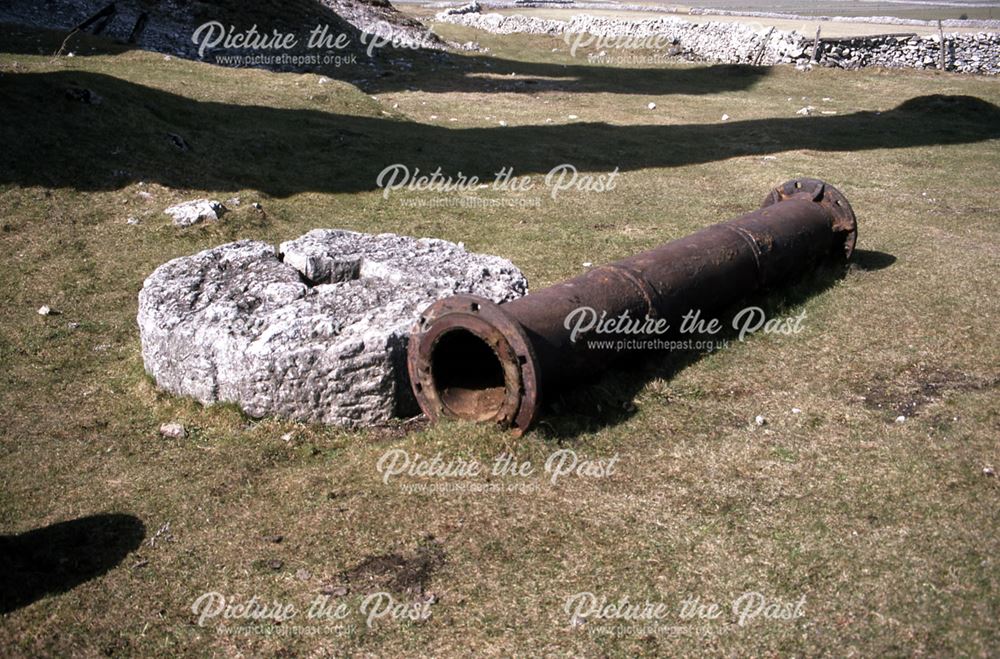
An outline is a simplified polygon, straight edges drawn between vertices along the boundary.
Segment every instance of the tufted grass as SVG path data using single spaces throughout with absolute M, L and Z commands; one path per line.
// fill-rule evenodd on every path
M 997 80 L 920 72 L 763 70 L 671 64 L 652 71 L 593 65 L 553 50 L 559 40 L 522 36 L 503 39 L 439 25 L 448 39 L 481 41 L 491 52 L 442 60 L 420 56 L 384 78 L 354 71 L 300 74 L 225 69 L 146 53 L 80 49 L 73 59 L 38 54 L 59 37 L 4 28 L 0 68 L 0 247 L 0 532 L 11 536 L 101 512 L 132 515 L 146 528 L 141 544 L 103 573 L 64 592 L 50 592 L 0 618 L 0 642 L 9 655 L 626 655 L 915 654 L 989 656 L 998 643 L 998 480 L 983 469 L 1000 467 L 997 340 L 1000 164 Z M 520 440 L 488 427 L 412 422 L 358 432 L 246 417 L 232 406 L 203 407 L 158 391 L 143 371 L 135 323 L 136 295 L 145 276 L 167 259 L 243 237 L 278 242 L 321 226 L 435 236 L 512 259 L 537 288 L 756 207 L 771 186 L 799 175 L 820 176 L 842 188 L 859 215 L 861 253 L 845 277 L 777 292 L 767 303 L 781 314 L 807 313 L 806 331 L 796 336 L 756 336 L 709 356 L 612 373 L 554 398 L 539 427 Z M 394 161 L 486 174 L 506 166 L 537 179 L 563 161 L 598 175 L 622 166 L 614 191 L 549 197 L 542 186 L 521 196 L 539 202 L 531 207 L 418 209 L 379 195 L 373 174 Z M 475 491 L 485 478 L 460 479 L 460 492 L 408 492 L 435 479 L 380 479 L 378 460 L 390 449 L 489 463 L 505 451 L 536 466 L 535 476 L 495 478 L 512 492 Z M 198 625 L 190 606 L 209 590 L 235 598 L 294 603 L 304 633 L 233 635 L 231 619 Z M 579 592 L 667 604 L 661 627 L 614 635 L 611 622 L 593 618 L 574 627 L 563 605 Z M 161 210 L 177 200 L 236 195 L 243 203 L 222 222 L 178 231 Z M 548 482 L 541 471 L 547 456 L 563 447 L 604 463 L 617 456 L 613 475 Z M 382 619 L 369 629 L 358 611 L 366 594 L 379 589 L 412 607 L 431 600 L 426 621 Z M 748 591 L 788 604 L 804 599 L 803 616 L 790 621 L 752 619 L 742 627 L 730 604 Z M 342 629 L 320 629 L 303 611 L 326 588 L 350 610 Z M 717 619 L 685 619 L 680 606 L 689 598 L 722 607 Z M 66 100 L 65 86 L 85 86 L 105 98 L 95 107 Z M 163 439 L 157 428 L 170 420 L 186 424 L 186 439 Z M 175 151 L 167 132 L 184 135 L 192 151 Z M 918 99 L 935 94 L 973 97 L 958 102 Z M 44 303 L 59 315 L 35 314 Z

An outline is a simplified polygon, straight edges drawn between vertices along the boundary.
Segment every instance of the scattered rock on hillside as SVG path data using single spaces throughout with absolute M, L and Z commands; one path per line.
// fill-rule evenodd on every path
M 103 102 L 103 98 L 95 92 L 89 89 L 76 87 L 71 87 L 66 89 L 66 97 L 71 100 L 92 105 L 98 105 Z
M 187 434 L 185 426 L 183 424 L 175 422 L 161 424 L 159 431 L 160 435 L 165 438 L 177 439 L 181 439 L 185 438 Z
M 190 151 L 190 146 L 184 138 L 176 133 L 168 132 L 167 135 L 173 145 L 178 149 L 182 151 Z
M 218 221 L 227 210 L 225 206 L 218 201 L 206 199 L 198 199 L 168 207 L 164 212 L 172 217 L 174 225 L 181 227 L 186 227 L 206 221 Z

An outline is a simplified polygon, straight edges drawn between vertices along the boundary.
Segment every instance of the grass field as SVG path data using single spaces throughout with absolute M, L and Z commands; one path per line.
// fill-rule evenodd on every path
M 73 45 L 76 57 L 51 58 L 62 37 L 4 28 L 0 58 L 0 302 L 0 549 L 10 556 L 33 549 L 43 575 L 26 575 L 7 562 L 0 642 L 5 655 L 607 655 L 893 655 L 990 656 L 996 653 L 1000 612 L 1000 443 L 1000 342 L 995 331 L 1000 303 L 1000 87 L 995 79 L 926 72 L 762 69 L 677 63 L 654 68 L 589 65 L 558 40 L 525 36 L 499 38 L 452 26 L 437 26 L 447 39 L 480 41 L 490 53 L 434 57 L 398 52 L 392 75 L 375 78 L 354 68 L 317 75 L 228 69 L 94 43 Z M 513 260 L 537 288 L 755 208 L 771 187 L 802 174 L 827 179 L 847 195 L 859 217 L 859 251 L 847 273 L 775 292 L 764 302 L 779 315 L 808 314 L 800 335 L 752 337 L 713 354 L 657 360 L 553 397 L 539 427 L 521 438 L 483 426 L 410 422 L 358 432 L 246 417 L 230 405 L 206 408 L 159 391 L 143 372 L 135 319 L 137 294 L 147 274 L 168 259 L 245 237 L 278 243 L 320 226 L 439 237 Z M 620 170 L 616 189 L 602 193 L 482 192 L 509 207 L 420 209 L 376 189 L 377 172 L 396 163 L 489 177 L 503 166 L 537 179 L 562 162 L 594 175 Z M 449 491 L 432 491 L 442 479 L 401 476 L 384 482 L 377 463 L 393 449 L 489 464 L 505 451 L 538 467 L 532 476 L 448 478 Z M 191 606 L 209 591 L 240 602 L 292 603 L 301 614 L 279 625 L 241 632 L 242 618 L 199 620 Z M 224 221 L 180 230 L 161 211 L 171 203 L 203 196 L 243 201 Z M 566 609 L 577 593 L 663 606 L 655 626 Z M 567 477 L 552 485 L 541 469 L 548 455 L 563 448 L 616 467 L 606 477 Z M 367 624 L 365 599 L 386 592 L 401 609 Z M 317 596 L 343 606 L 344 618 L 307 620 L 306 609 Z M 789 619 L 739 616 L 754 592 Z M 157 429 L 171 420 L 186 425 L 187 438 L 163 439 Z M 67 88 L 86 88 L 102 98 L 96 106 L 67 96 Z M 170 134 L 181 135 L 191 149 L 178 151 Z

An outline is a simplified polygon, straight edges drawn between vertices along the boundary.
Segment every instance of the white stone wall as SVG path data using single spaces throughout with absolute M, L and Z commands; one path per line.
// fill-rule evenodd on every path
M 566 21 L 545 19 L 518 15 L 508 16 L 495 13 L 480 13 L 474 4 L 438 13 L 437 20 L 466 25 L 498 34 L 529 33 L 559 36 L 567 33 L 639 39 L 660 34 L 677 46 L 681 56 L 715 62 L 738 64 L 808 64 L 812 59 L 813 37 L 795 32 L 754 28 L 746 24 L 712 21 L 697 23 L 670 17 L 640 20 L 629 20 L 579 14 Z M 822 40 L 817 64 L 847 68 L 878 66 L 892 68 L 939 68 L 941 46 L 939 36 L 904 36 L 873 39 Z M 1000 33 L 945 34 L 947 69 L 953 71 L 991 75 L 1000 74 Z

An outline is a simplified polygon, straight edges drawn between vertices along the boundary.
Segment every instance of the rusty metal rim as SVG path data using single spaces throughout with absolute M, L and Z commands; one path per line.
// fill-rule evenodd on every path
M 833 219 L 832 228 L 839 233 L 846 233 L 843 246 L 845 259 L 849 259 L 853 253 L 857 240 L 857 222 L 855 214 L 848 200 L 837 188 L 822 180 L 811 178 L 799 178 L 790 180 L 772 190 L 763 201 L 761 207 L 765 208 L 781 201 L 796 198 L 803 198 L 819 203 L 828 209 Z
M 504 395 L 502 404 L 496 413 L 487 419 L 504 426 L 510 426 L 516 436 L 520 436 L 536 419 L 541 404 L 538 362 L 533 347 L 521 325 L 502 310 L 500 306 L 485 298 L 471 295 L 460 295 L 437 301 L 424 311 L 409 342 L 408 369 L 418 403 L 426 415 L 433 421 L 443 416 L 457 417 L 441 399 L 435 382 L 433 369 L 434 353 L 443 337 L 452 332 L 461 330 L 471 333 L 489 346 L 501 365 L 504 375 Z

